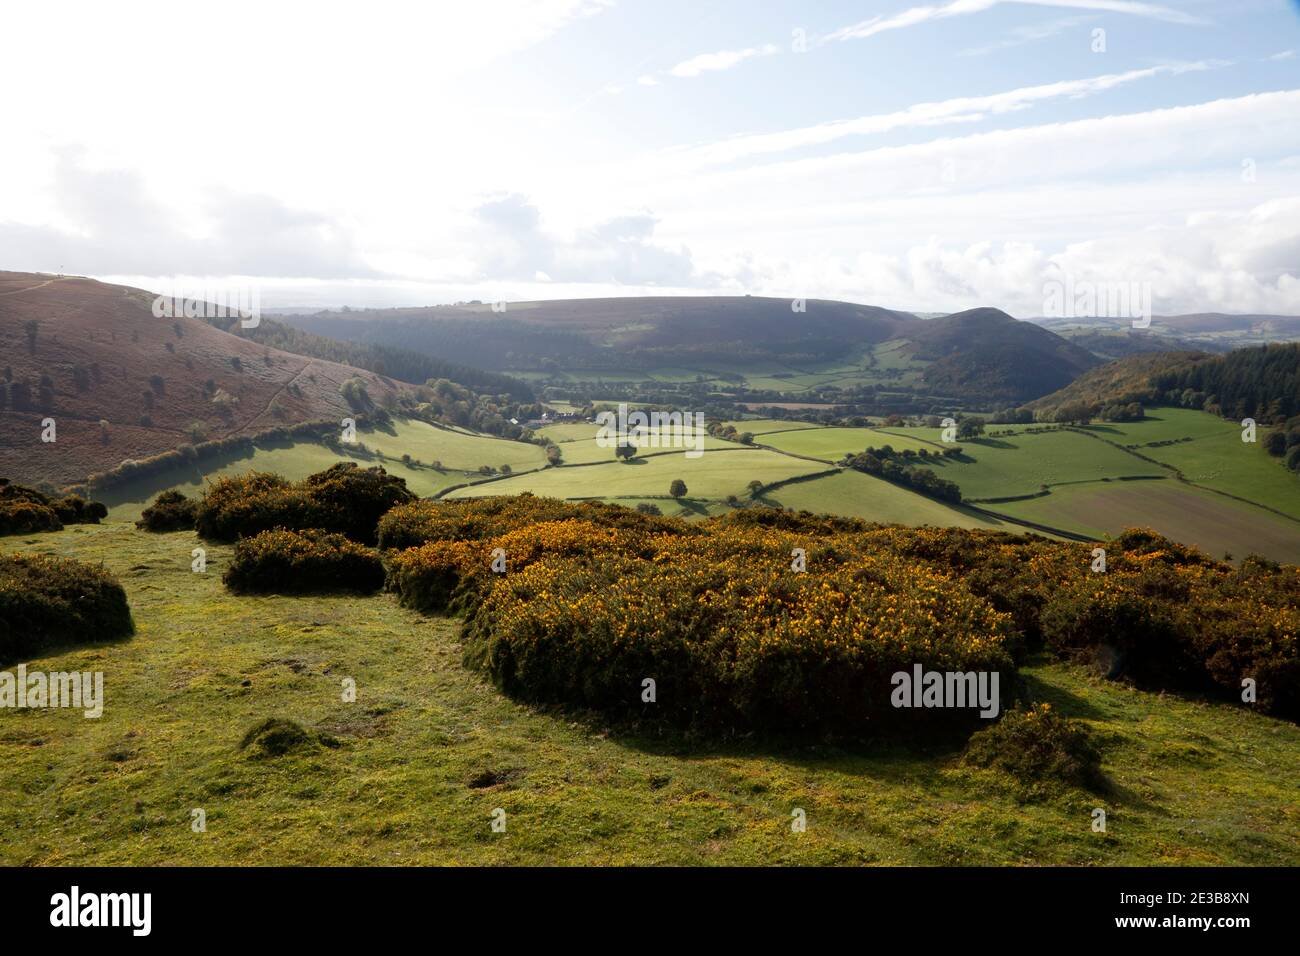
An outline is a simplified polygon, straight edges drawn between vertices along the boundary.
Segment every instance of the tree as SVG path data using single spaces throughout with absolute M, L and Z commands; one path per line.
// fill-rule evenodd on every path
M 681 498 L 687 494 L 687 487 L 683 480 L 679 479 L 674 479 L 671 484 L 669 490 L 671 495 L 675 498 Z
M 983 434 L 984 430 L 984 425 L 981 420 L 972 418 L 965 418 L 958 424 L 958 439 L 969 439 Z
M 747 486 L 751 496 L 756 496 L 763 488 L 763 483 L 758 480 L 751 480 Z

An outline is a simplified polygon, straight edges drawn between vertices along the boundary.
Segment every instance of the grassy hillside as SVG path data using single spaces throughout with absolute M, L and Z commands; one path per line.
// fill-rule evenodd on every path
M 564 498 L 615 496 L 666 496 L 673 481 L 680 478 L 686 483 L 688 498 L 720 500 L 730 495 L 746 496 L 749 482 L 756 480 L 766 484 L 824 470 L 825 466 L 760 449 L 749 449 L 736 446 L 730 450 L 707 451 L 699 458 L 687 458 L 685 452 L 675 451 L 638 458 L 634 461 L 549 469 L 450 492 L 449 498 L 518 494 L 525 491 L 541 496 Z
M 540 446 L 435 426 L 417 420 L 397 419 L 384 429 L 358 430 L 358 446 L 339 445 L 337 450 L 309 441 L 265 443 L 249 453 L 234 453 L 201 460 L 196 464 L 125 483 L 94 496 L 109 506 L 112 519 L 134 520 L 152 497 L 164 490 L 175 489 L 194 496 L 219 477 L 242 474 L 253 471 L 275 472 L 296 481 L 349 457 L 365 464 L 381 464 L 390 473 L 404 479 L 412 492 L 428 498 L 453 485 L 482 478 L 477 469 L 485 463 L 497 468 L 506 463 L 518 470 L 541 467 L 546 459 Z M 403 454 L 411 455 L 413 462 L 409 465 L 400 460 Z M 384 452 L 383 460 L 362 450 Z M 440 461 L 441 470 L 431 467 Z
M 1069 789 L 1027 802 L 1001 772 L 962 768 L 951 751 L 861 751 L 828 746 L 699 745 L 629 736 L 513 703 L 463 667 L 454 623 L 404 610 L 391 597 L 235 598 L 219 582 L 231 549 L 210 543 L 207 574 L 189 571 L 193 534 L 149 535 L 121 523 L 0 541 L 0 549 L 62 554 L 105 565 L 126 587 L 138 631 L 128 643 L 75 648 L 28 663 L 32 669 L 103 669 L 108 704 L 98 721 L 64 710 L 0 711 L 0 864 L 76 864 L 662 864 L 1295 865 L 1300 864 L 1300 728 L 1234 706 L 1135 690 L 1066 665 L 1036 664 L 1024 669 L 1034 696 L 1089 725 L 1102 741 L 1114 791 L 1102 796 Z M 238 747 L 251 725 L 277 715 L 331 735 L 338 747 L 260 759 Z M 1107 833 L 1090 830 L 1095 806 L 1107 810 Z M 807 833 L 790 832 L 795 807 L 807 812 Z M 356 680 L 357 703 L 341 702 L 344 677 Z M 489 829 L 496 807 L 508 813 L 505 834 Z M 207 832 L 191 832 L 191 811 L 206 811 Z

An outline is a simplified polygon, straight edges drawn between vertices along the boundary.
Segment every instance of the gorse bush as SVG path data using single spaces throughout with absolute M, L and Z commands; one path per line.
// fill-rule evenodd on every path
M 101 569 L 74 560 L 36 555 L 0 555 L 0 664 L 37 656 L 66 643 L 111 640 L 130 635 L 134 629 L 124 590 L 114 578 Z
M 647 533 L 666 533 L 685 534 L 700 533 L 697 528 L 681 520 L 649 514 L 602 502 L 569 502 L 523 494 L 518 496 L 446 501 L 420 500 L 396 507 L 379 521 L 379 547 L 387 549 L 404 549 L 434 541 L 455 540 L 480 540 L 504 534 L 517 528 L 542 522 L 572 519 L 587 521 L 599 526 L 634 529 Z
M 391 556 L 389 582 L 404 603 L 426 611 L 464 611 L 467 658 L 514 695 L 540 702 L 569 703 L 627 716 L 658 716 L 680 724 L 759 728 L 814 728 L 871 734 L 899 720 L 940 727 L 940 716 L 911 710 L 904 718 L 878 708 L 891 668 L 1005 670 L 1002 687 L 1012 686 L 1015 664 L 1029 648 L 1045 648 L 1063 657 L 1106 660 L 1109 673 L 1148 688 L 1205 692 L 1240 701 L 1244 679 L 1254 680 L 1260 711 L 1300 717 L 1300 570 L 1252 559 L 1238 569 L 1139 528 L 1107 543 L 1108 570 L 1093 573 L 1093 545 L 996 532 L 872 525 L 864 521 L 766 509 L 736 511 L 695 524 L 614 509 L 523 497 L 459 502 L 417 502 L 394 509 L 381 522 L 381 543 L 401 550 Z M 640 680 L 659 681 L 655 706 L 640 704 Z M 795 547 L 807 554 L 804 574 L 790 569 Z M 505 573 L 493 573 L 496 549 L 504 559 Z
M 10 483 L 7 479 L 0 479 L 0 535 L 61 530 L 67 524 L 97 523 L 107 515 L 107 508 L 99 502 L 89 502 L 77 495 L 73 495 L 57 498 L 37 490 Z
M 902 710 L 890 705 L 891 676 L 919 664 L 934 671 L 1001 671 L 1009 684 L 1014 677 L 1011 622 L 948 577 L 868 555 L 810 554 L 808 573 L 790 572 L 791 538 L 776 532 L 737 531 L 703 536 L 663 536 L 652 542 L 652 555 L 599 551 L 599 558 L 543 555 L 517 572 L 495 578 L 466 624 L 466 659 L 487 670 L 505 691 L 529 701 L 576 704 L 616 716 L 649 718 L 701 729 L 829 732 L 857 736 L 927 736 L 969 728 L 980 720 L 972 709 Z M 642 702 L 643 680 L 656 681 L 656 702 Z
M 142 510 L 141 517 L 135 524 L 139 528 L 154 532 L 166 532 L 193 529 L 195 525 L 195 516 L 198 502 L 188 498 L 180 491 L 170 490 L 159 494 L 149 506 Z
M 521 570 L 541 558 L 582 557 L 591 561 L 618 555 L 651 556 L 656 553 L 656 539 L 632 528 L 603 526 L 591 520 L 571 519 L 539 522 L 481 541 L 438 540 L 396 553 L 390 560 L 389 583 L 403 603 L 426 612 L 439 612 L 461 606 L 460 597 L 488 584 L 495 572 L 492 565 L 499 559 L 507 573 Z
M 282 593 L 305 593 L 335 591 L 374 592 L 384 585 L 385 572 L 378 553 L 339 534 L 314 530 L 295 531 L 277 529 L 237 540 L 233 558 L 222 579 L 230 589 L 243 592 Z
M 414 495 L 406 488 L 404 479 L 388 475 L 382 467 L 362 469 L 352 462 L 343 462 L 295 484 L 272 474 L 257 473 L 220 479 L 209 488 L 196 508 L 195 526 L 202 537 L 227 541 L 278 528 L 298 530 L 317 529 L 339 533 L 361 543 L 374 544 L 379 518 L 396 505 L 414 500 Z
M 1092 790 L 1101 790 L 1107 784 L 1101 768 L 1101 753 L 1086 725 L 1061 716 L 1045 703 L 1022 710 L 1008 712 L 996 723 L 972 735 L 962 756 L 963 763 L 971 766 L 1000 770 L 1010 775 L 1031 792 L 1057 782 Z

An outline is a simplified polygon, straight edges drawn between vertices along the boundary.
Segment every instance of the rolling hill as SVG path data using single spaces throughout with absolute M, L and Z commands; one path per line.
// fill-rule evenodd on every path
M 281 317 L 286 324 L 330 338 L 412 349 L 470 365 L 520 373 L 564 373 L 571 380 L 608 379 L 616 375 L 646 378 L 667 368 L 688 379 L 696 376 L 771 394 L 793 391 L 793 377 L 830 370 L 839 373 L 803 387 L 905 386 L 926 400 L 1001 405 L 1020 403 L 1059 389 L 1101 360 L 1051 332 L 993 309 L 977 309 L 929 320 L 904 312 L 831 300 L 807 300 L 799 312 L 791 299 L 741 297 L 644 297 L 505 303 L 503 312 L 481 303 L 413 309 L 331 312 Z M 925 366 L 921 382 L 903 382 L 902 374 Z M 860 368 L 842 367 L 849 361 L 862 363 Z M 889 344 L 879 357 L 872 351 Z
M 1019 404 L 1061 388 L 1101 361 L 1093 354 L 1038 326 L 1018 321 L 1000 310 L 981 307 L 921 323 L 908 330 L 915 345 L 914 358 L 930 361 L 922 374 L 926 382 L 938 390 L 956 394 L 978 394 L 1009 403 Z
M 236 336 L 195 318 L 154 318 L 151 293 L 83 278 L 0 272 L 0 425 L 6 438 L 0 445 L 0 474 L 18 481 L 71 484 L 130 459 L 142 459 L 196 441 L 234 437 L 301 422 L 341 419 L 352 412 L 340 389 L 347 379 L 360 379 L 372 401 L 384 405 L 412 388 L 381 375 L 335 362 L 293 354 Z M 54 442 L 43 441 L 43 419 L 55 419 Z
M 1198 351 L 1167 351 L 1132 355 L 1094 367 L 1062 388 L 1028 403 L 1028 407 L 1041 414 L 1068 405 L 1100 406 L 1104 404 L 1138 402 L 1146 404 L 1155 402 L 1159 397 L 1152 379 L 1159 374 L 1213 360 L 1213 355 Z

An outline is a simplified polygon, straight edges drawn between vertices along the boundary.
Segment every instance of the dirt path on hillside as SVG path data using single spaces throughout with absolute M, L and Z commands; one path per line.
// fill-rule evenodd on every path
M 33 286 L 15 290 L 11 290 L 6 292 L 0 292 L 0 296 L 12 295 L 36 290 L 47 286 L 56 281 L 61 281 L 62 277 L 56 277 Z

